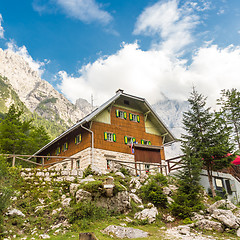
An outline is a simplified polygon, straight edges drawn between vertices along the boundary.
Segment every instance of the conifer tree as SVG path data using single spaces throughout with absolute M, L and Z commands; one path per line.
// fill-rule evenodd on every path
M 221 107 L 222 113 L 225 118 L 229 127 L 230 125 L 233 129 L 231 136 L 232 135 L 234 141 L 237 145 L 239 150 L 240 150 L 240 92 L 235 89 L 227 90 L 223 89 L 221 93 L 221 98 L 217 100 L 219 105 L 221 105 Z
M 227 126 L 225 121 L 220 114 L 211 112 L 209 108 L 206 107 L 206 98 L 200 94 L 193 88 L 193 90 L 189 99 L 190 107 L 189 111 L 184 113 L 183 118 L 183 122 L 186 133 L 182 135 L 182 148 L 183 152 L 190 151 L 190 155 L 200 163 L 207 171 L 210 188 L 214 198 L 216 194 L 213 184 L 212 171 L 219 170 L 228 167 L 233 159 L 235 155 L 229 155 L 233 150 L 233 146 L 230 142 L 229 135 L 231 129 Z

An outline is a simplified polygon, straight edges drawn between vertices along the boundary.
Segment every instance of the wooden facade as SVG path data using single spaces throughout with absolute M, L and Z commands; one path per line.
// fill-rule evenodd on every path
M 119 96 L 114 102 L 101 106 L 99 112 L 94 113 L 94 112 L 89 115 L 90 121 L 81 121 L 72 128 L 61 135 L 36 153 L 39 155 L 48 155 L 53 156 L 57 155 L 62 156 L 72 156 L 88 148 L 92 148 L 92 134 L 93 132 L 94 149 L 99 149 L 126 154 L 133 154 L 132 151 L 131 144 L 126 143 L 126 138 L 133 138 L 137 146 L 143 142 L 151 144 L 151 146 L 163 146 L 163 135 L 160 128 L 155 122 L 151 123 L 151 118 L 148 118 L 150 111 L 145 110 L 144 102 L 140 99 L 128 95 L 123 97 L 121 93 Z M 164 147 L 155 149 L 148 147 L 142 148 L 135 148 L 135 159 L 136 161 L 160 163 L 163 158 L 165 160 Z M 114 135 L 114 139 L 105 139 L 106 133 Z M 76 143 L 76 137 L 81 135 L 81 141 Z M 116 116 L 120 112 L 124 113 L 124 117 Z M 50 158 L 49 157 L 48 162 L 57 161 Z M 133 115 L 137 119 L 133 120 Z M 123 99 L 128 99 L 127 101 Z

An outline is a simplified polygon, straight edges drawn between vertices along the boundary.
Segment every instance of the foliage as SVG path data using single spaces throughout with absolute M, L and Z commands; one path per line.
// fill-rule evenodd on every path
M 7 208 L 10 204 L 10 198 L 11 196 L 13 191 L 12 187 L 12 183 L 13 179 L 11 177 L 7 164 L 6 159 L 1 156 L 0 157 L 0 239 L 3 231 L 3 216 Z
M 101 181 L 91 181 L 89 182 L 84 184 L 82 188 L 83 188 L 83 190 L 90 192 L 94 194 L 94 193 L 97 194 L 97 193 L 102 194 L 103 192 L 103 182 Z
M 13 105 L 11 105 L 8 112 L 5 117 L 0 124 L 0 150 L 2 153 L 19 154 L 31 154 L 35 152 L 44 145 L 50 140 L 48 135 L 43 127 L 39 127 L 37 128 L 32 126 L 32 120 L 22 120 L 23 111 L 18 109 Z
M 80 202 L 76 204 L 70 212 L 69 215 L 69 222 L 73 224 L 77 224 L 80 228 L 80 229 L 84 229 L 88 228 L 92 221 L 98 220 L 100 219 L 104 219 L 110 215 L 108 211 L 106 209 L 99 207 L 96 206 L 94 202 Z
M 121 167 L 120 170 L 120 172 L 124 174 L 126 176 L 130 176 L 129 170 L 123 167 Z
M 83 178 L 85 178 L 90 175 L 93 175 L 94 174 L 91 168 L 91 165 L 88 165 L 88 167 L 84 169 L 83 174 Z
M 227 90 L 223 89 L 221 93 L 221 98 L 217 100 L 219 105 L 221 105 L 222 114 L 226 120 L 228 126 L 230 126 L 233 128 L 233 132 L 231 134 L 235 143 L 237 144 L 239 151 L 240 149 L 240 92 L 235 89 Z
M 230 142 L 230 138 L 229 137 L 231 129 L 227 126 L 225 121 L 221 114 L 211 112 L 210 108 L 206 108 L 206 98 L 200 94 L 193 88 L 191 95 L 188 100 L 190 104 L 190 108 L 189 111 L 184 113 L 183 118 L 183 122 L 186 133 L 182 135 L 182 146 L 183 152 L 187 150 L 189 153 L 189 157 L 191 157 L 200 163 L 201 162 L 206 169 L 208 174 L 209 182 L 213 195 L 216 196 L 212 181 L 212 171 L 222 169 L 228 167 L 233 159 L 235 155 L 229 155 L 233 150 L 233 146 Z
M 196 158 L 191 153 L 189 148 L 186 147 L 182 149 L 186 155 L 182 158 L 182 162 L 184 167 L 177 176 L 178 180 L 178 189 L 176 193 L 173 197 L 174 201 L 170 207 L 171 210 L 174 215 L 184 219 L 190 216 L 193 211 L 197 211 L 202 209 L 200 190 L 202 189 L 199 183 L 201 167 L 201 162 Z
M 152 203 L 156 206 L 161 207 L 166 207 L 167 205 L 167 199 L 166 195 L 163 194 L 163 185 L 164 187 L 167 183 L 167 181 L 166 177 L 161 174 L 156 174 L 158 175 L 152 176 L 150 177 L 147 184 L 143 185 L 140 189 L 140 195 L 143 200 L 148 201 Z

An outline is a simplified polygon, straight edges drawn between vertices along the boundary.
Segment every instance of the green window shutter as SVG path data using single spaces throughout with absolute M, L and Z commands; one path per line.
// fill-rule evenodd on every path
M 68 143 L 66 143 L 66 149 L 68 149 Z
M 142 138 L 141 142 L 142 146 L 144 144 L 144 140 Z
M 113 141 L 116 142 L 116 134 L 113 134 Z
M 127 114 L 128 113 L 124 112 L 124 119 L 127 119 Z
M 138 124 L 140 122 L 140 118 L 138 114 L 137 116 L 137 120 Z
M 74 140 L 75 144 L 77 144 L 77 138 L 76 136 Z
M 82 135 L 80 133 L 79 138 L 79 142 L 83 141 L 82 140 Z
M 116 113 L 116 117 L 119 117 L 119 110 L 117 108 Z
M 136 143 L 136 139 L 134 138 L 132 138 L 133 143 Z
M 148 140 L 148 145 L 152 145 L 150 140 L 149 142 Z
M 104 132 L 104 140 L 107 140 L 107 132 Z
M 124 136 L 124 143 L 127 144 L 128 140 L 127 136 Z
M 132 115 L 132 113 L 129 113 L 129 118 L 131 122 L 133 120 Z

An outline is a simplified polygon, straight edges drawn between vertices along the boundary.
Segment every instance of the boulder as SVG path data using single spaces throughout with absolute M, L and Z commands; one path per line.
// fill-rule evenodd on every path
M 141 238 L 148 237 L 148 233 L 143 231 L 139 229 L 132 228 L 119 226 L 114 225 L 110 225 L 102 231 L 104 234 L 113 235 L 118 238 Z
M 225 200 L 220 200 L 211 205 L 207 210 L 209 211 L 207 212 L 213 213 L 214 210 L 220 208 L 225 208 L 229 210 L 234 210 L 238 208 L 232 203 L 228 200 L 223 199 Z
M 200 229 L 204 230 L 208 230 L 212 231 L 214 230 L 218 232 L 223 232 L 224 230 L 223 225 L 219 222 L 212 221 L 205 219 L 200 219 L 202 220 L 198 220 L 195 224 L 195 226 L 199 228 Z
M 69 207 L 70 205 L 70 201 L 73 199 L 69 198 L 64 198 L 61 203 L 63 207 Z
M 195 212 L 194 212 L 192 217 L 191 218 L 192 221 L 198 221 L 204 219 L 204 216 Z
M 221 222 L 228 227 L 236 229 L 240 228 L 239 227 L 239 219 L 233 214 L 231 210 L 215 209 L 213 212 L 212 217 L 216 219 Z
M 157 214 L 158 216 L 158 211 L 156 207 L 154 207 L 150 209 L 145 209 L 140 212 L 136 213 L 134 216 L 135 219 L 144 220 L 146 220 L 147 219 L 149 223 L 153 223 L 156 219 Z
M 49 235 L 44 233 L 44 234 L 39 235 L 39 238 L 42 239 L 50 239 L 50 236 Z
M 125 175 L 121 172 L 116 172 L 115 174 L 116 176 L 120 176 L 121 178 L 125 179 Z
M 168 195 L 166 196 L 170 196 L 172 192 L 170 188 L 168 187 L 163 187 L 163 194 Z
M 178 232 L 183 235 L 190 235 L 190 226 L 186 225 L 181 225 L 177 227 Z
M 240 236 L 240 228 L 236 231 L 236 234 L 239 238 Z
M 13 216 L 18 216 L 25 217 L 25 213 L 24 215 L 20 210 L 14 208 L 14 209 L 9 210 L 6 214 L 6 215 Z
M 128 212 L 131 208 L 130 199 L 129 193 L 126 191 L 120 191 L 122 192 L 118 192 L 115 196 L 107 198 L 105 197 L 101 197 L 98 199 L 96 199 L 96 205 L 119 213 L 124 213 Z
M 133 177 L 130 181 L 130 188 L 140 189 L 141 185 L 142 186 L 140 182 L 138 177 Z
M 167 197 L 168 204 L 172 204 L 174 202 L 173 198 L 172 198 L 168 196 Z
M 71 183 L 69 188 L 70 190 L 70 194 L 73 196 L 78 189 L 80 185 L 81 184 Z
M 75 195 L 76 201 L 77 203 L 81 201 L 86 201 L 84 200 L 88 201 L 91 201 L 92 197 L 91 193 L 82 189 L 79 189 L 76 193 L 76 197 Z
M 129 194 L 131 198 L 135 203 L 140 204 L 142 205 L 142 201 L 136 194 L 132 193 Z

